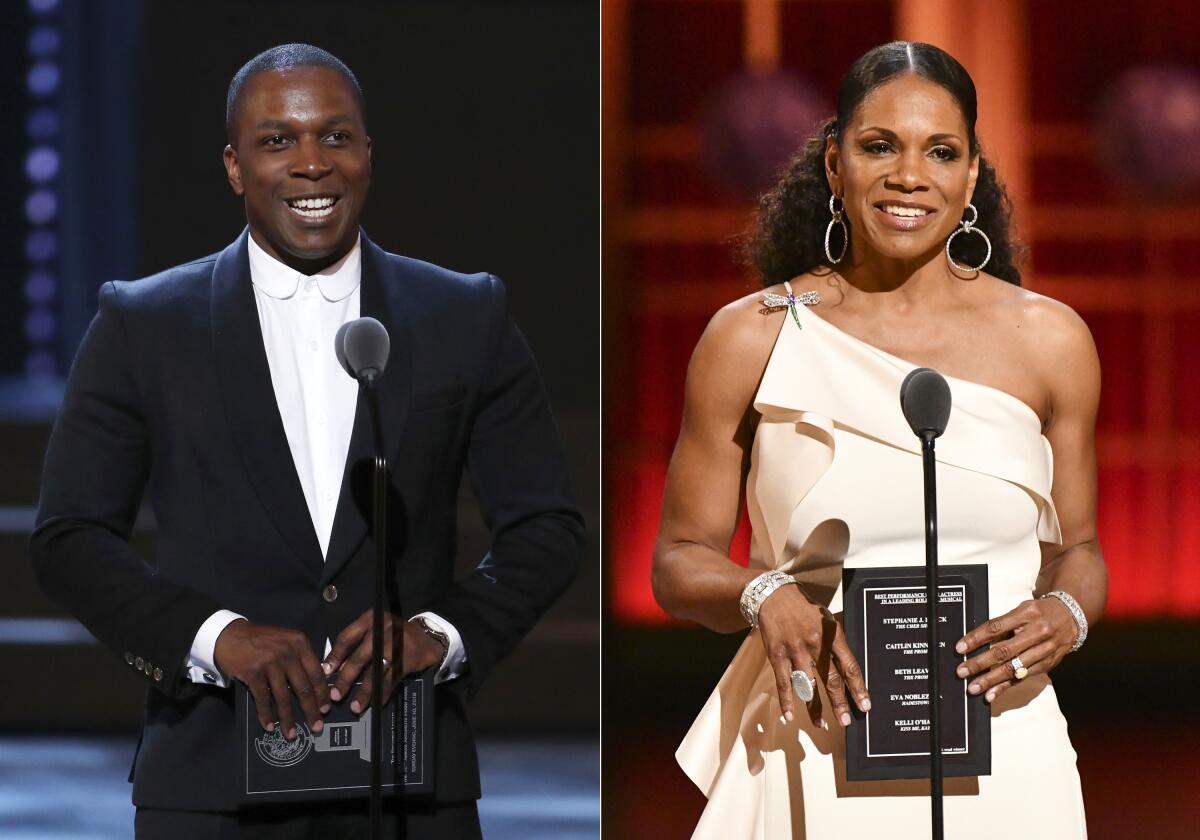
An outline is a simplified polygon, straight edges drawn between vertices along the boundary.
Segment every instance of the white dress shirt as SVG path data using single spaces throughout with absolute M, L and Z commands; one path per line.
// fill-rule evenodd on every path
M 251 279 L 274 392 L 292 456 L 323 556 L 327 555 L 354 423 L 358 386 L 337 363 L 333 339 L 340 326 L 360 316 L 361 245 L 359 241 L 340 261 L 311 276 L 303 275 L 267 254 L 250 235 L 248 245 Z M 214 662 L 216 639 L 229 623 L 244 616 L 222 609 L 208 618 L 200 627 L 186 661 L 190 681 L 223 687 L 229 684 Z M 460 635 L 450 622 L 428 611 L 420 616 L 450 639 L 447 654 L 434 680 L 439 683 L 461 675 L 467 658 Z

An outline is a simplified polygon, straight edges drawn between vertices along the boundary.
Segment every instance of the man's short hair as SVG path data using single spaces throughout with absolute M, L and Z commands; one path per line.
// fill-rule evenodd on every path
M 235 125 L 238 106 L 244 86 L 252 77 L 262 72 L 275 71 L 298 67 L 328 67 L 342 74 L 352 86 L 365 122 L 365 99 L 360 85 L 354 73 L 339 59 L 324 49 L 304 43 L 290 43 L 274 47 L 260 53 L 248 61 L 237 71 L 229 85 L 226 101 L 226 127 L 228 142 L 235 145 Z

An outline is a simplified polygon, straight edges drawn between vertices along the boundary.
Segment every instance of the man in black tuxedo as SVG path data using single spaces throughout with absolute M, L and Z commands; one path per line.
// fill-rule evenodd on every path
M 358 227 L 371 176 L 363 97 L 354 75 L 336 58 L 314 47 L 287 44 L 257 56 L 236 75 L 228 96 L 225 162 L 231 188 L 244 197 L 249 228 L 219 253 L 132 283 L 110 282 L 101 289 L 99 310 L 79 349 L 49 446 L 31 554 L 41 586 L 149 684 L 144 730 L 131 775 L 138 836 L 355 836 L 365 826 L 364 804 L 236 812 L 238 777 L 231 682 L 242 681 L 254 697 L 261 724 L 294 738 L 293 696 L 315 733 L 334 702 L 361 711 L 369 703 L 374 546 L 369 533 L 372 442 L 368 414 L 334 356 L 333 335 L 342 323 L 368 314 L 383 322 L 391 336 L 391 358 L 377 385 L 390 473 L 388 546 L 396 571 L 389 585 L 405 611 L 385 621 L 386 699 L 402 674 L 437 668 L 435 797 L 429 804 L 387 807 L 393 832 L 405 824 L 409 837 L 478 837 L 479 772 L 464 703 L 573 578 L 583 551 L 583 524 L 572 500 L 559 439 L 534 360 L 507 312 L 504 286 L 490 274 L 464 275 L 381 251 Z M 466 468 L 492 538 L 490 552 L 469 577 L 453 580 L 456 498 Z M 158 523 L 156 564 L 149 567 L 128 545 L 142 494 L 147 493 Z M 392 662 L 391 650 L 403 636 L 403 663 Z

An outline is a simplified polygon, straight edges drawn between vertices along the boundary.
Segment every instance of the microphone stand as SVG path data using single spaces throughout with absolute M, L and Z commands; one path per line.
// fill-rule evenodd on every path
M 370 715 L 371 746 L 370 751 L 370 837 L 374 840 L 381 839 L 382 801 L 382 771 L 383 735 L 382 716 L 383 654 L 384 644 L 383 619 L 386 582 L 386 539 L 387 465 L 377 395 L 374 385 L 377 372 L 366 371 L 360 381 L 360 386 L 365 395 L 372 422 L 375 449 L 373 487 L 373 535 L 375 546 L 375 581 L 372 628 L 372 685 Z M 403 668 L 403 636 L 401 632 L 393 654 L 393 668 Z M 396 603 L 396 613 L 401 614 L 400 605 Z M 406 733 L 401 731 L 402 747 Z
M 937 510 L 934 441 L 936 434 L 930 430 L 921 433 L 924 482 L 927 616 L 927 648 L 930 712 L 930 766 L 932 833 L 933 840 L 943 840 L 943 779 L 940 722 L 940 684 L 937 667 L 938 655 L 938 593 Z

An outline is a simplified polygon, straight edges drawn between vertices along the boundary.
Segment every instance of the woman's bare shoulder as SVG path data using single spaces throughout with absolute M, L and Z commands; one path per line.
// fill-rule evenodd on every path
M 693 354 L 689 369 L 689 386 L 718 390 L 737 399 L 749 399 L 762 376 L 787 312 L 786 307 L 768 307 L 764 301 L 766 293 L 783 294 L 781 285 L 755 291 L 729 303 L 716 312 L 709 322 Z
M 1078 392 L 1087 399 L 1092 399 L 1092 392 L 1098 393 L 1100 372 L 1097 349 L 1087 324 L 1068 304 L 1045 295 L 997 280 L 1003 288 L 997 289 L 1002 322 L 1012 326 L 1010 336 L 1020 351 L 1020 357 L 1029 370 L 1037 371 L 1048 389 L 1052 404 L 1063 394 Z

